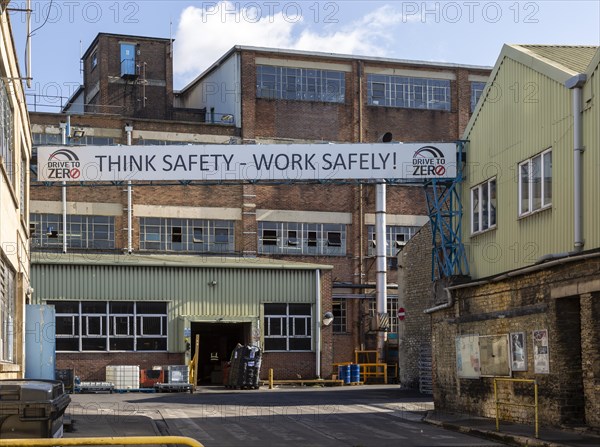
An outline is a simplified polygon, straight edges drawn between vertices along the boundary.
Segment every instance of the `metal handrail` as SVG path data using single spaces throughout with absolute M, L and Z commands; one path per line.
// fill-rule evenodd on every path
M 64 446 L 117 445 L 159 445 L 163 444 L 180 445 L 184 445 L 192 447 L 205 447 L 201 443 L 189 437 L 177 436 L 135 436 L 131 437 L 96 437 L 74 438 L 55 438 L 33 439 L 0 439 L 0 446 L 21 447 L 41 447 Z
M 539 438 L 539 429 L 538 406 L 538 387 L 536 379 L 523 379 L 501 378 L 494 378 L 494 396 L 496 412 L 496 431 L 499 431 L 499 413 L 498 408 L 500 404 L 511 406 L 532 407 L 534 408 L 535 430 L 535 438 Z M 530 383 L 534 383 L 534 404 L 524 404 L 509 402 L 499 401 L 497 393 L 497 381 L 513 382 Z

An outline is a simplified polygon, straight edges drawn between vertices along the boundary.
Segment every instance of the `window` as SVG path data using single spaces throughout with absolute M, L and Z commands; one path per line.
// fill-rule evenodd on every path
M 389 258 L 396 259 L 399 249 L 403 247 L 416 233 L 421 228 L 417 226 L 386 226 L 386 254 Z M 376 239 L 375 226 L 370 225 L 367 227 L 368 239 L 368 256 L 376 256 Z M 390 260 L 390 266 L 393 261 Z
M 474 111 L 486 85 L 486 83 L 484 82 L 471 82 L 471 112 L 473 112 Z
M 122 302 L 48 301 L 47 304 L 55 306 L 56 324 L 56 351 L 167 351 L 167 303 L 161 302 Z
M 9 90 L 6 84 L 5 77 L 0 78 L 0 162 L 12 186 L 14 186 L 14 157 L 13 136 L 14 128 L 12 107 L 10 101 Z
M 311 224 L 288 222 L 277 222 L 259 221 L 259 229 L 258 252 L 264 254 L 286 254 L 309 255 L 321 255 L 338 256 L 346 254 L 346 226 L 342 224 Z
M 182 241 L 182 228 L 180 227 L 172 227 L 171 240 L 171 242 L 177 243 L 181 243 Z
M 345 99 L 345 72 L 312 69 L 256 65 L 256 71 L 257 87 L 256 94 L 258 98 L 329 102 L 344 103 Z
M 98 56 L 97 51 L 94 51 L 94 52 L 91 57 L 91 69 L 93 69 L 97 66 L 98 62 Z
M 114 216 L 74 215 L 67 215 L 67 246 L 71 248 L 88 249 L 115 249 Z M 30 223 L 36 231 L 32 235 L 32 247 L 37 248 L 45 248 L 62 246 L 63 230 L 63 216 L 56 214 L 40 214 L 32 213 L 30 216 Z
M 228 221 L 191 219 L 158 218 L 140 217 L 140 250 L 171 251 L 205 253 L 233 253 L 235 249 L 234 242 L 234 221 Z
M 387 313 L 389 317 L 389 332 L 398 333 L 398 311 L 399 305 L 398 296 L 394 295 L 387 295 Z M 375 316 L 377 312 L 377 308 L 376 299 L 369 300 L 369 313 L 371 317 Z
M 14 333 L 15 331 L 14 324 L 16 316 L 16 275 L 4 258 L 0 257 L 0 350 L 0 362 L 14 362 Z
M 312 304 L 273 304 L 264 304 L 264 343 L 265 351 L 310 351 L 312 347 Z
M 519 164 L 519 216 L 523 216 L 544 208 L 550 207 L 552 203 L 552 151 L 549 149 Z
M 496 226 L 496 212 L 497 208 L 496 185 L 496 178 L 487 181 L 471 189 L 471 232 L 476 233 L 487 230 Z
M 442 110 L 449 111 L 451 108 L 451 100 L 450 81 L 446 80 L 369 74 L 367 77 L 368 100 L 368 104 L 378 106 Z
M 23 155 L 21 159 L 20 172 L 20 183 L 19 187 L 20 193 L 20 206 L 19 204 L 21 218 L 25 221 L 27 220 L 27 195 L 28 191 L 27 182 L 27 173 L 28 167 L 27 158 Z
M 337 301 L 333 301 L 332 308 L 332 312 L 334 316 L 333 324 L 332 325 L 333 329 L 333 333 L 347 333 L 347 302 L 344 298 Z

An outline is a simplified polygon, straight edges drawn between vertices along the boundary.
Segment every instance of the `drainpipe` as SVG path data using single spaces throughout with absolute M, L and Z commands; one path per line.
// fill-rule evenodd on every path
M 573 123 L 574 165 L 573 178 L 574 200 L 574 252 L 581 252 L 585 242 L 583 236 L 583 153 L 585 149 L 583 145 L 583 124 L 582 89 L 587 79 L 586 74 L 577 74 L 566 81 L 565 86 L 572 90 Z
M 64 180 L 62 183 L 62 210 L 63 232 L 63 247 L 62 252 L 67 254 L 67 194 L 66 183 Z M 71 116 L 67 115 L 67 122 L 59 124 L 61 131 L 61 141 L 63 145 L 67 146 L 67 139 L 70 134 L 70 117 Z
M 127 231 L 128 242 L 127 249 L 129 255 L 133 252 L 132 241 L 132 228 L 133 224 L 132 219 L 132 185 L 131 181 L 127 181 L 127 218 L 128 216 Z M 132 134 L 133 128 L 130 124 L 126 124 L 125 129 L 127 136 L 127 146 L 132 146 Z
M 320 277 L 320 272 L 317 268 L 315 271 L 316 302 L 315 317 L 315 349 L 316 357 L 315 361 L 316 369 L 316 377 L 321 379 L 321 341 L 322 319 L 322 311 L 323 313 L 322 304 L 321 290 Z
M 377 298 L 376 303 L 377 314 L 387 314 L 387 269 L 386 246 L 386 183 L 381 179 L 376 185 L 376 225 L 375 229 L 376 235 L 376 294 Z M 384 351 L 387 332 L 381 331 L 377 331 L 377 348 L 380 358 L 384 359 Z

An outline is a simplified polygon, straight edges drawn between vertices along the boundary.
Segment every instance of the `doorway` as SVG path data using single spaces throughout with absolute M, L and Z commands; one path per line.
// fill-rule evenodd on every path
M 245 345 L 250 343 L 251 329 L 251 323 L 214 323 L 192 322 L 191 327 L 192 340 L 191 352 L 192 358 L 195 354 L 195 343 L 196 335 L 199 335 L 198 372 L 198 381 L 197 385 L 221 385 L 223 382 L 223 370 L 225 365 L 230 359 L 230 355 L 238 343 Z

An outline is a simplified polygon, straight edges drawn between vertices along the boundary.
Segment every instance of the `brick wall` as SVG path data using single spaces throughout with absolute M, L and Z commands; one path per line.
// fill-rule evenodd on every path
M 451 309 L 432 313 L 432 335 L 434 383 L 434 400 L 438 409 L 495 417 L 492 379 L 488 376 L 477 379 L 457 378 L 456 365 L 455 339 L 457 335 L 468 334 L 489 335 L 508 334 L 512 332 L 524 332 L 527 340 L 527 371 L 511 373 L 514 378 L 536 379 L 539 387 L 540 424 L 545 425 L 588 426 L 600 429 L 598 413 L 600 402 L 598 383 L 600 376 L 600 349 L 598 345 L 598 318 L 600 307 L 600 283 L 597 279 L 600 269 L 598 257 L 585 261 L 566 263 L 529 274 L 470 288 L 453 291 L 457 300 Z M 549 374 L 535 373 L 532 330 L 547 329 L 549 341 Z M 533 402 L 532 385 L 509 385 L 501 389 L 503 398 L 529 404 Z M 502 409 L 503 419 L 532 424 L 533 415 L 531 410 L 509 408 Z
M 430 224 L 427 224 L 411 239 L 399 254 L 399 268 L 403 272 L 402 276 L 403 280 L 399 282 L 400 292 L 399 307 L 404 307 L 406 315 L 405 320 L 399 323 L 399 377 L 402 387 L 419 389 L 419 362 L 420 350 L 429 348 L 431 335 L 430 317 L 422 311 L 430 307 L 432 291 L 431 274 L 431 243 L 432 237 Z
M 139 352 L 99 353 L 58 353 L 56 360 L 56 369 L 73 369 L 75 375 L 80 377 L 81 381 L 105 381 L 106 373 L 106 366 L 111 365 L 138 365 L 142 369 L 150 369 L 154 366 L 179 365 L 183 365 L 185 361 L 183 353 L 149 352 L 145 353 Z

